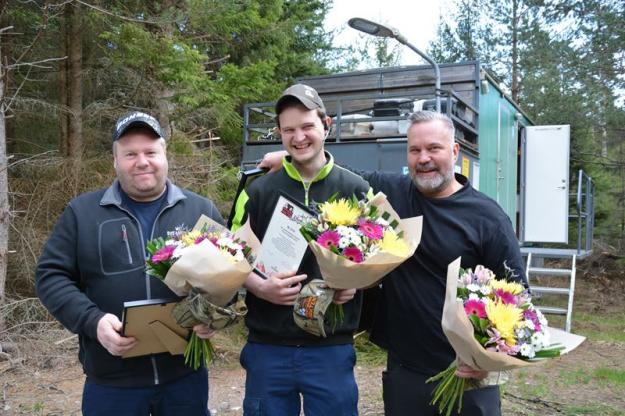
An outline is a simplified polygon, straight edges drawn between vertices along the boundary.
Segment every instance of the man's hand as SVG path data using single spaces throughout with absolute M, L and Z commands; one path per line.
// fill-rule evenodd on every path
M 101 345 L 112 355 L 119 356 L 135 347 L 138 341 L 133 337 L 122 337 L 119 333 L 122 328 L 122 323 L 114 314 L 107 313 L 98 321 L 97 328 L 97 338 Z
M 286 272 L 268 276 L 266 280 L 254 273 L 251 273 L 246 280 L 245 287 L 258 297 L 265 300 L 278 305 L 293 305 L 296 298 L 301 289 L 301 284 L 308 276 L 304 274 L 295 276 L 294 272 Z
M 337 304 L 338 305 L 343 304 L 353 299 L 356 293 L 356 289 L 336 289 L 335 292 L 333 299 L 333 303 Z
M 204 324 L 200 324 L 193 326 L 193 330 L 199 338 L 205 339 L 209 339 L 213 337 L 215 335 L 216 331 L 210 328 L 208 325 Z
M 268 168 L 270 172 L 277 171 L 282 168 L 282 158 L 288 154 L 286 151 L 282 150 L 283 151 L 277 151 L 266 153 L 263 157 L 263 159 L 258 163 L 257 168 Z
M 457 377 L 464 378 L 468 378 L 480 380 L 484 379 L 488 376 L 488 372 L 481 370 L 477 370 L 471 367 L 463 362 L 459 359 L 457 359 L 458 366 L 455 373 Z

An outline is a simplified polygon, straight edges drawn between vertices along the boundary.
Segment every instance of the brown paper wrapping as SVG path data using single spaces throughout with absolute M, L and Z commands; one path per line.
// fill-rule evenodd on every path
M 370 257 L 361 263 L 355 263 L 324 248 L 314 241 L 310 240 L 309 245 L 317 260 L 323 278 L 329 287 L 336 289 L 347 289 L 354 288 L 358 289 L 372 286 L 387 274 L 402 263 L 408 258 L 413 255 L 420 242 L 422 230 L 422 216 L 403 219 L 402 220 L 392 207 L 383 193 L 377 193 L 373 199 L 373 205 L 378 207 L 379 212 L 386 212 L 390 214 L 389 223 L 396 219 L 399 224 L 396 228 L 397 232 L 403 231 L 403 237 L 409 247 L 409 253 L 404 257 L 399 257 L 386 253 L 380 252 Z
M 179 296 L 186 296 L 193 287 L 206 294 L 210 301 L 219 306 L 224 306 L 235 294 L 243 284 L 252 269 L 247 259 L 234 263 L 209 241 L 205 240 L 200 243 L 183 249 L 180 257 L 169 270 L 164 280 L 165 284 L 175 293 Z M 252 231 L 248 221 L 233 235 L 247 244 L 251 248 L 254 258 L 260 248 L 260 243 Z M 208 217 L 202 215 L 194 227 L 194 230 L 200 230 L 204 225 L 208 225 L 209 230 L 218 232 L 226 229 Z
M 473 337 L 474 329 L 465 312 L 462 303 L 457 297 L 457 281 L 460 270 L 460 257 L 448 265 L 445 301 L 443 310 L 442 323 L 443 331 L 459 359 L 476 369 L 487 371 L 502 371 L 534 365 L 545 361 L 545 359 L 539 359 L 527 361 L 516 358 L 503 353 L 488 351 Z M 549 327 L 551 342 L 555 344 L 562 344 L 565 348 L 561 354 L 571 351 L 582 343 L 586 339 L 584 337 Z

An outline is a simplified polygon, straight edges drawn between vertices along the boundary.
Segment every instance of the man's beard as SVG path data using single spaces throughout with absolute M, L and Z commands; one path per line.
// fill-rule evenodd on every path
M 447 172 L 441 173 L 434 165 L 424 165 L 420 166 L 417 166 L 416 170 L 411 170 L 410 175 L 413 182 L 419 191 L 427 195 L 431 194 L 435 194 L 445 189 L 452 182 L 454 175 L 453 168 L 450 168 Z M 418 175 L 418 171 L 431 171 L 432 169 L 436 169 L 434 177 L 428 178 L 423 178 Z

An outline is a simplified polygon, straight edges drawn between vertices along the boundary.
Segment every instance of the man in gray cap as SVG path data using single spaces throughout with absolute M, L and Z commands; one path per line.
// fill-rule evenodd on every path
M 165 138 L 158 121 L 150 115 L 140 112 L 130 112 L 116 122 L 113 132 L 113 163 L 117 176 L 110 187 L 81 195 L 71 201 L 57 222 L 39 260 L 36 272 L 36 290 L 43 304 L 66 328 L 79 335 L 79 357 L 86 375 L 83 396 L 82 410 L 84 415 L 208 415 L 208 381 L 206 367 L 201 367 L 195 371 L 185 365 L 183 355 L 173 356 L 168 353 L 122 359 L 122 355 L 136 346 L 139 340 L 121 335 L 123 302 L 128 301 L 177 297 L 159 279 L 146 275 L 146 241 L 164 236 L 179 225 L 193 226 L 202 213 L 223 224 L 223 219 L 210 200 L 178 187 L 169 181 Z M 205 325 L 198 325 L 193 330 L 203 339 L 213 335 Z
M 337 290 L 334 294 L 333 303 L 344 304 L 344 320 L 333 330 L 326 330 L 324 337 L 307 332 L 294 322 L 294 305 L 302 287 L 314 279 L 322 278 L 314 254 L 307 252 L 298 270 L 285 270 L 281 273 L 262 277 L 253 272 L 246 281 L 248 313 L 245 321 L 249 331 L 248 342 L 242 350 L 240 360 L 247 373 L 243 415 L 266 415 L 295 416 L 300 414 L 302 399 L 304 412 L 307 416 L 357 415 L 358 391 L 353 372 L 355 357 L 353 346 L 353 333 L 357 328 L 362 300 L 361 293 L 353 289 Z M 326 202 L 333 194 L 343 198 L 362 197 L 369 191 L 369 185 L 360 177 L 334 164 L 333 156 L 323 149 L 331 122 L 315 89 L 298 83 L 285 90 L 275 105 L 276 121 L 284 148 L 288 154 L 282 161 L 284 169 L 270 173 L 254 181 L 238 198 L 233 223 L 236 228 L 249 218 L 252 229 L 262 241 L 280 194 L 285 193 L 303 205 Z

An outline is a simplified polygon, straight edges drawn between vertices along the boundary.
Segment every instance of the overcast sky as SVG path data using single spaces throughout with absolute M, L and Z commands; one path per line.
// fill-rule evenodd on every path
M 334 5 L 326 19 L 325 26 L 326 30 L 342 29 L 340 33 L 335 39 L 337 45 L 353 44 L 357 39 L 359 32 L 347 26 L 347 20 L 352 17 L 360 17 L 375 21 L 395 27 L 411 43 L 424 52 L 427 48 L 429 41 L 435 38 L 440 12 L 444 14 L 451 1 L 449 0 L 419 0 L 415 1 L 405 0 L 334 0 Z M 418 55 L 406 47 L 403 47 L 401 64 L 406 65 L 425 64 Z

